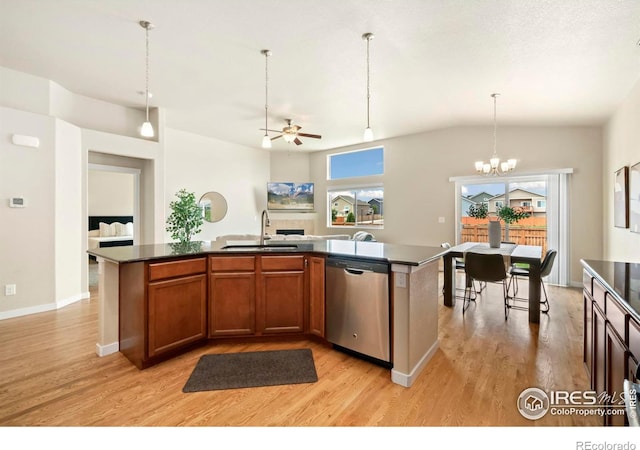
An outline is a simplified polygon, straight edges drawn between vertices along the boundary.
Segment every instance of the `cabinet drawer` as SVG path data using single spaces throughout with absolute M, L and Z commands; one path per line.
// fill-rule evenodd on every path
M 262 256 L 261 265 L 263 271 L 293 270 L 304 270 L 304 255 L 293 255 L 291 256 Z
M 608 293 L 606 295 L 606 307 L 605 314 L 608 321 L 619 336 L 625 341 L 627 335 L 626 331 L 627 315 L 625 311 L 619 303 Z
M 606 311 L 605 306 L 605 295 L 606 289 L 595 279 L 593 279 L 593 299 L 598 305 L 602 311 Z
M 583 285 L 585 290 L 591 295 L 593 294 L 593 277 L 585 270 L 583 270 Z
M 202 273 L 206 273 L 206 258 L 196 258 L 198 259 L 193 259 L 149 264 L 149 281 L 153 281 L 161 279 L 197 274 Z
M 629 319 L 629 333 L 628 346 L 631 353 L 635 358 L 635 359 L 640 361 L 640 324 L 633 319 Z
M 255 271 L 255 256 L 220 257 L 212 257 L 210 259 L 212 271 Z

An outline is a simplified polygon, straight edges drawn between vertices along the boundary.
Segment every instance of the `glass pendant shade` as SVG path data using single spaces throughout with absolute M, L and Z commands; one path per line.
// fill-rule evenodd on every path
M 371 128 L 369 127 L 367 127 L 364 132 L 363 138 L 365 142 L 369 142 L 373 141 L 373 133 Z
M 145 121 L 142 125 L 140 132 L 141 136 L 146 137 L 154 137 L 154 130 L 152 125 L 149 121 Z
M 272 146 L 271 140 L 267 134 L 266 133 L 263 137 L 262 142 L 262 148 L 271 148 Z

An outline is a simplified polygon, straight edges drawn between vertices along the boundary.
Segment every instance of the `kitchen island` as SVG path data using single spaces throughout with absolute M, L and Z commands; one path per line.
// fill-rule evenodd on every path
M 263 246 L 228 245 L 224 242 L 196 242 L 186 246 L 163 244 L 95 249 L 88 251 L 99 261 L 99 326 L 96 353 L 103 356 L 120 351 L 141 370 L 200 343 L 221 339 L 279 336 L 324 338 L 325 298 L 324 262 L 326 257 L 335 256 L 385 262 L 390 266 L 389 287 L 392 353 L 391 380 L 398 384 L 409 387 L 438 348 L 438 261 L 446 251 L 439 247 L 397 245 L 378 242 L 336 240 L 320 240 L 291 244 L 275 244 Z

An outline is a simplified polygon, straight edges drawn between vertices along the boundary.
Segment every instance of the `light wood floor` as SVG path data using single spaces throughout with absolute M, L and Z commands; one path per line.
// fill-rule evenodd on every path
M 529 325 L 526 311 L 513 311 L 505 323 L 499 286 L 489 286 L 490 291 L 471 306 L 463 318 L 460 302 L 453 308 L 444 307 L 440 296 L 439 321 L 440 348 L 410 389 L 391 383 L 389 371 L 310 341 L 239 344 L 214 344 L 203 347 L 140 372 L 120 353 L 100 358 L 95 353 L 97 330 L 97 291 L 93 287 L 91 299 L 71 305 L 61 310 L 0 321 L 0 425 L 7 426 L 465 426 L 499 426 L 600 425 L 599 417 L 547 416 L 535 422 L 524 419 L 516 409 L 516 399 L 524 388 L 535 386 L 545 389 L 582 390 L 589 388 L 582 362 L 582 296 L 578 289 L 548 287 L 552 312 L 542 316 L 540 325 Z M 317 383 L 184 394 L 181 389 L 202 354 L 302 347 L 312 348 L 319 379 Z

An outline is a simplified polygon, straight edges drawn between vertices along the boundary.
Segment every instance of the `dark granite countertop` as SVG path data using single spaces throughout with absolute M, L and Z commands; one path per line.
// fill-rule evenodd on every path
M 417 266 L 440 258 L 448 250 L 438 247 L 392 244 L 379 242 L 344 240 L 309 240 L 297 241 L 280 241 L 268 244 L 266 248 L 250 247 L 244 248 L 235 246 L 225 249 L 227 243 L 214 241 L 190 242 L 186 247 L 175 244 L 158 244 L 134 246 L 108 247 L 88 250 L 88 254 L 116 263 L 125 263 L 211 254 L 247 254 L 300 253 L 306 252 L 363 259 L 379 260 L 394 264 Z
M 608 290 L 623 304 L 627 307 L 636 320 L 640 321 L 640 263 L 596 260 L 581 260 L 582 265 Z

